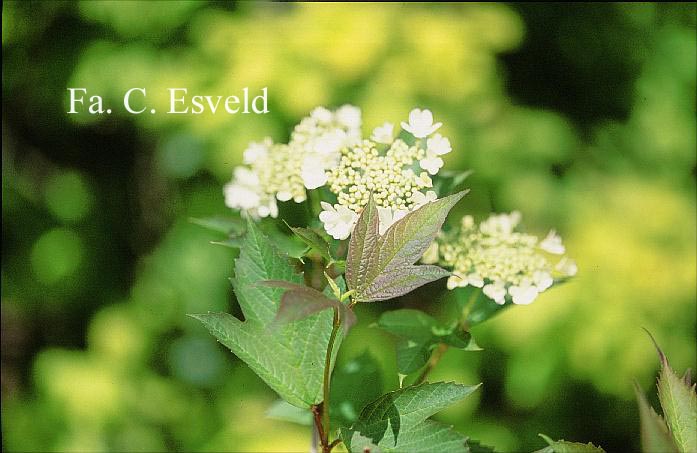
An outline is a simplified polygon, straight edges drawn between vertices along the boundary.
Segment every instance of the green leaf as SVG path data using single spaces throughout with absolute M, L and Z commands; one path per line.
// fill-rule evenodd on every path
M 655 412 L 646 399 L 645 395 L 636 382 L 633 383 L 640 412 L 641 428 L 641 437 L 642 449 L 645 453 L 654 452 L 678 452 L 677 448 L 666 424 L 662 417 Z
M 323 364 L 332 327 L 333 313 L 329 310 L 322 311 L 302 320 L 285 324 L 276 330 L 267 328 L 275 319 L 284 290 L 257 284 L 266 280 L 279 280 L 298 284 L 302 284 L 302 276 L 294 273 L 286 258 L 275 249 L 252 221 L 248 221 L 247 230 L 239 257 L 235 263 L 235 276 L 232 280 L 236 295 L 245 318 L 244 322 L 227 313 L 214 313 L 190 315 L 202 322 L 215 337 L 241 359 L 288 403 L 301 408 L 307 408 L 322 401 Z M 341 340 L 341 334 L 337 338 L 337 345 Z
M 305 426 L 311 426 L 313 422 L 313 417 L 311 412 L 306 409 L 302 409 L 292 405 L 281 399 L 279 399 L 270 406 L 266 413 L 267 418 L 299 424 Z
M 468 332 L 461 331 L 457 325 L 445 326 L 429 315 L 419 310 L 409 309 L 402 309 L 385 312 L 380 316 L 377 325 L 381 328 L 401 338 L 397 345 L 397 364 L 399 373 L 405 375 L 412 373 L 424 366 L 428 361 L 432 351 L 438 344 L 443 343 L 462 350 L 480 350 Z
M 540 453 L 606 453 L 601 447 L 596 447 L 591 443 L 585 444 L 565 441 L 563 440 L 555 441 L 543 434 L 539 434 L 549 445 L 545 448 L 537 452 Z
M 462 184 L 473 172 L 472 170 L 464 171 L 452 171 L 442 170 L 434 177 L 433 188 L 438 195 L 442 197 L 443 195 L 453 193 L 460 188 Z
M 391 452 L 408 451 L 467 452 L 466 437 L 453 431 L 447 426 L 427 419 L 439 411 L 461 400 L 476 390 L 479 386 L 466 386 L 453 383 L 438 382 L 406 387 L 383 395 L 365 407 L 354 425 L 349 429 L 342 429 L 342 439 L 351 452 L 363 452 L 365 447 L 373 447 L 371 451 Z
M 666 357 L 651 334 L 647 331 L 657 350 L 661 363 L 661 370 L 658 381 L 658 392 L 659 398 L 667 424 L 671 432 L 676 445 L 681 452 L 697 452 L 697 397 L 694 384 L 690 385 L 689 379 L 681 379 L 671 368 Z
M 433 335 L 433 330 L 438 326 L 438 322 L 432 317 L 422 311 L 414 309 L 399 309 L 385 312 L 381 315 L 378 321 L 378 326 L 387 331 L 395 335 L 416 340 L 429 340 Z
M 403 375 L 407 375 L 412 373 L 423 367 L 428 361 L 434 346 L 431 342 L 417 342 L 407 339 L 402 339 L 397 343 L 396 350 L 398 372 Z
M 312 229 L 299 227 L 294 227 L 288 226 L 295 235 L 302 240 L 305 244 L 318 253 L 329 262 L 333 261 L 333 257 L 331 256 L 329 243 L 316 231 Z
M 330 408 L 331 424 L 333 428 L 348 427 L 355 422 L 364 406 L 381 395 L 384 391 L 382 374 L 379 363 L 371 353 L 367 351 L 357 357 L 336 368 L 332 376 L 330 391 Z
M 482 445 L 479 441 L 468 439 L 467 444 L 471 453 L 493 453 L 495 452 L 494 448 L 486 445 Z
M 279 229 L 279 224 L 273 219 L 267 218 L 254 225 L 256 225 L 263 232 L 274 247 L 290 257 L 300 259 L 304 256 L 308 249 L 308 246 L 302 241 L 294 235 L 288 235 L 286 230 Z
M 470 298 L 473 296 L 473 292 L 477 293 L 471 307 L 467 308 L 467 317 L 466 315 L 467 325 L 470 327 L 477 325 L 491 318 L 511 306 L 512 304 L 509 302 L 504 305 L 497 304 L 487 297 L 482 297 L 481 288 L 471 287 L 455 288 L 451 292 L 461 310 L 470 302 Z
M 381 237 L 378 233 L 379 224 L 377 208 L 372 196 L 360 215 L 349 242 L 349 248 L 346 267 L 347 283 L 350 289 L 355 291 L 354 300 L 360 302 L 369 302 L 389 299 L 405 294 L 422 285 L 451 274 L 446 270 L 430 265 L 415 266 L 414 264 L 423 254 L 435 237 L 450 210 L 466 193 L 464 191 L 424 205 L 393 224 Z

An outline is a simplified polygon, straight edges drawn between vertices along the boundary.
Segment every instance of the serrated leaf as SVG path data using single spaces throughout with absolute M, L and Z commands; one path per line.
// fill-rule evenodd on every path
M 302 241 L 294 235 L 288 235 L 285 230 L 281 231 L 277 222 L 273 219 L 267 218 L 256 224 L 255 224 L 261 232 L 265 235 L 272 245 L 284 254 L 292 258 L 300 259 L 304 256 L 308 249 L 308 246 Z
M 294 227 L 288 226 L 294 234 L 304 242 L 308 246 L 313 249 L 329 262 L 333 261 L 330 251 L 329 243 L 316 231 L 312 229 L 299 227 Z
M 398 373 L 405 375 L 412 373 L 424 366 L 428 361 L 432 351 L 438 344 L 443 343 L 459 349 L 473 351 L 480 350 L 468 332 L 460 331 L 457 325 L 447 326 L 442 325 L 435 319 L 422 311 L 413 309 L 401 309 L 385 312 L 380 316 L 377 325 L 381 328 L 401 338 L 396 347 Z
M 695 392 L 695 385 L 690 386 L 685 379 L 681 379 L 671 368 L 666 357 L 651 334 L 647 331 L 657 350 L 661 364 L 661 369 L 658 381 L 658 394 L 665 418 L 676 445 L 681 452 L 697 452 L 697 396 Z
M 482 445 L 479 441 L 468 439 L 466 444 L 469 449 L 470 453 L 495 453 L 495 449 L 492 447 L 486 445 Z
M 414 264 L 423 254 L 437 234 L 451 208 L 467 193 L 461 192 L 424 205 L 393 224 L 382 237 L 378 233 L 379 224 L 377 208 L 371 195 L 368 203 L 361 213 L 350 239 L 346 266 L 347 284 L 354 293 L 353 300 L 360 302 L 369 302 L 390 299 L 404 294 L 424 284 L 446 276 L 448 272 L 435 266 L 415 266 Z
M 330 407 L 331 424 L 333 428 L 347 427 L 355 422 L 364 406 L 380 396 L 383 392 L 383 379 L 380 364 L 370 352 L 366 351 L 357 357 L 336 368 L 332 376 L 330 391 Z
M 378 321 L 378 326 L 383 329 L 395 335 L 405 338 L 426 340 L 433 336 L 433 330 L 438 324 L 434 318 L 420 310 L 412 309 L 399 309 L 385 312 L 381 315 Z
M 306 409 L 303 409 L 292 405 L 281 399 L 279 399 L 272 404 L 266 412 L 266 417 L 272 419 L 294 423 L 305 426 L 311 426 L 313 422 L 313 418 L 311 412 Z
M 438 382 L 406 387 L 383 395 L 365 407 L 354 425 L 349 429 L 342 429 L 342 439 L 351 452 L 363 451 L 367 443 L 377 446 L 381 452 L 410 451 L 466 452 L 465 442 L 467 438 L 441 424 L 427 419 L 439 411 L 461 400 L 476 390 L 479 386 L 466 386 L 453 383 Z
M 400 339 L 396 346 L 397 364 L 398 372 L 403 375 L 407 375 L 412 373 L 423 367 L 429 360 L 433 348 L 433 344 L 429 342 L 417 342 L 407 339 Z
M 646 399 L 645 395 L 636 382 L 634 382 L 634 388 L 640 412 L 641 428 L 641 439 L 642 449 L 645 453 L 656 452 L 678 452 L 677 448 L 666 424 L 662 417 L 655 412 Z
M 563 440 L 555 441 L 543 434 L 538 434 L 548 443 L 548 447 L 538 451 L 541 453 L 606 453 L 601 447 L 595 446 L 590 442 L 586 444 L 566 441 Z
M 189 315 L 202 322 L 215 337 L 241 359 L 288 403 L 301 408 L 307 408 L 322 401 L 323 364 L 332 327 L 333 313 L 329 310 L 325 310 L 299 321 L 288 323 L 277 329 L 267 328 L 275 319 L 284 290 L 257 284 L 266 280 L 277 280 L 301 284 L 302 276 L 294 273 L 286 258 L 275 249 L 252 221 L 248 221 L 247 230 L 239 256 L 235 263 L 235 277 L 231 279 L 240 306 L 245 318 L 244 322 L 227 313 L 214 313 Z M 337 346 L 341 340 L 341 334 L 337 336 Z
M 354 312 L 338 300 L 332 298 L 313 288 L 285 281 L 267 280 L 260 283 L 261 285 L 285 289 L 281 299 L 277 313 L 273 323 L 276 326 L 290 322 L 303 320 L 314 314 L 333 307 L 339 311 L 342 321 L 342 326 L 346 333 L 354 323 L 355 325 L 356 319 Z
M 468 332 L 456 329 L 451 333 L 442 337 L 440 337 L 441 341 L 451 347 L 465 351 L 482 351 L 482 348 L 479 347 L 470 333 Z
M 364 436 L 356 432 L 351 440 L 351 452 L 362 453 L 368 452 L 373 453 L 401 453 L 408 452 L 431 453 L 467 453 L 471 451 L 467 445 L 467 436 L 453 430 L 451 426 L 432 420 L 426 420 L 410 430 L 402 433 L 396 446 L 385 445 L 373 443 L 370 438 Z

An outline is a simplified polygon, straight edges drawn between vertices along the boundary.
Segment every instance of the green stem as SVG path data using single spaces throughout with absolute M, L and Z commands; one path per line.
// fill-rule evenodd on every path
M 468 322 L 468 317 L 481 291 L 473 288 L 472 293 L 467 301 L 463 307 L 459 322 L 460 330 L 467 331 L 469 327 Z
M 339 312 L 337 308 L 334 308 L 334 314 L 333 327 L 330 336 L 325 359 L 325 363 L 323 379 L 323 408 L 322 415 L 323 419 L 322 423 L 324 428 L 324 437 L 321 441 L 324 453 L 328 453 L 331 449 L 333 445 L 329 445 L 330 418 L 329 409 L 331 364 L 332 354 L 334 345 L 338 331 L 341 325 L 341 320 L 339 316 Z
M 434 352 L 428 362 L 425 368 L 421 374 L 414 383 L 414 385 L 424 383 L 433 368 L 438 364 L 442 357 L 449 347 L 448 344 L 440 343 L 438 347 Z
M 436 350 L 435 350 L 421 374 L 413 384 L 419 384 L 425 381 L 432 370 L 439 362 L 444 354 L 448 350 L 449 346 L 441 342 Z M 463 331 L 468 331 L 468 325 L 467 318 L 480 293 L 479 289 L 474 289 L 468 300 L 463 307 L 458 328 Z
M 310 220 L 316 219 L 322 211 L 320 201 L 320 196 L 318 190 L 307 190 L 307 204 L 309 213 L 311 218 Z

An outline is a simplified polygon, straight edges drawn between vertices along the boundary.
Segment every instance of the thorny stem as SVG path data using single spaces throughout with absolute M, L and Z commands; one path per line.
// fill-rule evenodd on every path
M 323 379 L 323 387 L 322 420 L 319 424 L 323 426 L 320 428 L 320 439 L 322 446 L 323 453 L 329 453 L 336 443 L 329 444 L 329 432 L 330 428 L 329 405 L 330 382 L 331 368 L 331 363 L 333 348 L 338 331 L 341 325 L 338 308 L 334 308 L 334 314 L 333 327 L 330 336 L 325 359 L 325 363 Z M 315 423 L 318 423 L 318 419 L 315 417 Z
M 433 368 L 438 364 L 442 357 L 449 347 L 447 344 L 441 343 L 432 355 L 423 371 L 414 383 L 415 384 L 420 384 L 425 381 Z M 469 326 L 467 319 L 470 312 L 479 295 L 479 290 L 475 289 L 463 307 L 458 328 L 463 331 L 467 331 Z

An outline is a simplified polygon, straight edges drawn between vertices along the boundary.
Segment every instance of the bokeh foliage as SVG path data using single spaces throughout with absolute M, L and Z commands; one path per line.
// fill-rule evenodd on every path
M 454 147 L 446 157 L 446 168 L 475 170 L 466 184 L 472 189 L 458 210 L 480 217 L 491 211 L 521 210 L 529 231 L 541 233 L 555 225 L 581 269 L 574 281 L 541 296 L 532 306 L 514 308 L 474 329 L 481 353 L 448 352 L 432 377 L 485 385 L 469 401 L 441 413 L 440 419 L 502 451 L 532 450 L 541 446 L 536 433 L 602 444 L 608 452 L 638 445 L 638 413 L 633 399 L 632 378 L 648 389 L 658 368 L 641 326 L 653 331 L 677 370 L 695 366 L 695 276 L 696 272 L 695 157 L 696 14 L 694 4 L 505 5 L 499 4 L 278 4 L 179 2 L 5 2 L 2 15 L 3 81 L 2 435 L 6 450 L 217 450 L 306 450 L 310 438 L 304 427 L 264 418 L 275 395 L 184 313 L 209 311 L 239 312 L 226 279 L 231 274 L 234 251 L 207 244 L 218 238 L 187 219 L 225 213 L 221 188 L 249 141 L 268 136 L 283 142 L 293 124 L 317 105 L 355 104 L 362 108 L 366 132 L 383 120 L 401 121 L 415 105 L 433 110 Z M 113 116 L 67 115 L 67 87 L 84 87 L 116 107 L 127 88 L 144 87 L 158 112 L 166 111 L 167 87 L 187 87 L 192 94 L 237 94 L 244 87 L 269 87 L 269 115 L 128 115 L 117 107 Z M 427 288 L 398 304 L 382 303 L 359 308 L 359 323 L 346 340 L 339 362 L 347 363 L 368 349 L 380 360 L 388 385 L 396 384 L 393 339 L 370 326 L 385 309 L 420 306 L 445 320 L 447 301 L 429 301 Z

